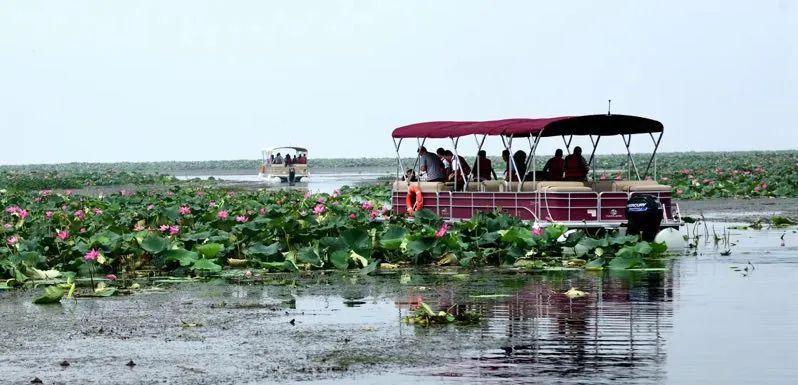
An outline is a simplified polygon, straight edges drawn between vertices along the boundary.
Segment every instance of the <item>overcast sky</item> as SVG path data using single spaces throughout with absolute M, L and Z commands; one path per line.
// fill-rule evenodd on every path
M 391 130 L 400 125 L 429 120 L 473 120 L 603 113 L 612 97 L 613 112 L 646 116 L 662 121 L 666 128 L 661 151 L 785 149 L 798 148 L 798 0 L 728 1 L 330 1 L 68 1 L 0 0 L 0 164 L 87 161 L 193 160 L 257 158 L 262 147 L 279 144 L 307 145 L 315 157 L 392 156 Z M 618 152 L 620 140 L 609 141 L 603 152 Z M 650 139 L 643 138 L 638 142 L 640 151 L 650 150 Z

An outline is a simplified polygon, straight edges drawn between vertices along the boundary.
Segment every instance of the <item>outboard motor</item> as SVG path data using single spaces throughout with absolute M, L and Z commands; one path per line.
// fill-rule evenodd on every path
M 640 234 L 643 240 L 652 242 L 658 234 L 663 217 L 663 211 L 661 203 L 654 197 L 650 195 L 635 195 L 627 201 L 626 211 L 627 225 L 627 234 L 631 235 L 636 234 Z

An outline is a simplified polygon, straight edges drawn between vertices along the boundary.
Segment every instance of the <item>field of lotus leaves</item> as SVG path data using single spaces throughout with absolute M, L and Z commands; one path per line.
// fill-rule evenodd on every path
M 798 197 L 798 151 L 668 153 L 658 155 L 657 170 L 657 179 L 674 187 L 675 195 L 681 199 L 776 197 Z M 253 174 L 259 165 L 259 160 L 233 160 L 229 161 L 110 163 L 77 163 L 48 165 L 0 166 L 0 189 L 40 190 L 45 189 L 75 189 L 88 186 L 164 184 L 174 183 L 174 179 L 168 175 L 197 171 L 215 172 L 251 170 Z M 394 170 L 396 158 L 365 158 L 319 159 L 310 158 L 309 163 L 310 167 L 317 170 L 357 170 L 366 167 Z M 598 155 L 596 162 L 596 170 L 627 170 L 626 155 Z M 625 177 L 617 172 L 598 171 L 597 178 L 610 179 Z M 648 162 L 647 154 L 635 154 L 634 159 L 639 168 Z M 494 159 L 494 167 L 501 167 L 501 159 Z
M 313 269 L 350 269 L 366 275 L 376 270 L 423 265 L 474 267 L 498 264 L 516 270 L 579 268 L 599 269 L 659 268 L 664 245 L 638 241 L 638 237 L 609 235 L 595 239 L 578 232 L 565 234 L 567 229 L 561 226 L 538 228 L 498 213 L 477 216 L 468 221 L 448 225 L 427 209 L 417 212 L 413 221 L 391 215 L 385 207 L 388 192 L 385 186 L 347 187 L 335 192 L 310 194 L 295 190 L 237 190 L 176 186 L 166 191 L 122 192 L 104 196 L 90 196 L 49 191 L 0 193 L 0 221 L 3 244 L 0 248 L 0 287 L 5 289 L 24 285 L 52 284 L 42 302 L 57 301 L 64 295 L 72 295 L 78 282 L 77 295 L 109 295 L 116 283 L 147 276 L 211 276 L 232 268 L 248 279 L 272 271 L 301 271 Z M 81 283 L 95 290 L 87 293 L 80 291 Z

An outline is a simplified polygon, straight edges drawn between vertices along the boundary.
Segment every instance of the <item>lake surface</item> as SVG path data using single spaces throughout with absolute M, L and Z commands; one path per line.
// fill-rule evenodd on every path
M 395 170 L 379 168 L 349 169 L 326 169 L 312 170 L 310 178 L 294 185 L 295 188 L 306 189 L 313 192 L 330 192 L 345 185 L 354 185 L 366 182 L 373 182 L 382 177 L 395 175 Z M 280 188 L 289 187 L 288 183 L 273 184 L 260 178 L 256 172 L 249 172 L 245 170 L 232 171 L 228 174 L 210 172 L 184 172 L 174 173 L 174 176 L 181 180 L 214 178 L 215 179 L 249 187 Z
M 54 306 L 33 306 L 34 291 L 0 292 L 0 377 L 7 383 L 27 383 L 36 376 L 46 383 L 150 384 L 157 383 L 253 384 L 271 382 L 370 384 L 404 383 L 627 384 L 793 384 L 798 376 L 798 283 L 798 235 L 794 230 L 732 230 L 732 254 L 724 257 L 713 244 L 702 244 L 695 256 L 691 252 L 673 259 L 667 272 L 602 272 L 569 271 L 540 274 L 510 274 L 501 271 L 409 270 L 364 277 L 354 273 L 267 276 L 268 284 L 207 282 L 178 284 L 154 283 L 139 294 L 102 299 L 83 299 Z M 420 300 L 434 307 L 476 311 L 484 317 L 480 325 L 421 328 L 400 322 Z M 587 298 L 569 299 L 562 294 L 572 286 L 588 292 Z M 71 363 L 67 368 L 59 365 L 64 359 Z M 124 365 L 133 359 L 135 367 Z

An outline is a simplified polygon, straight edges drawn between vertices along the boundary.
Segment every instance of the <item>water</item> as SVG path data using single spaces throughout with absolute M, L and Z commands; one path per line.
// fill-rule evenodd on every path
M 374 181 L 381 177 L 394 175 L 396 171 L 376 168 L 357 171 L 352 171 L 352 169 L 330 169 L 312 170 L 310 178 L 294 185 L 297 188 L 304 188 L 314 192 L 331 192 L 334 190 L 346 185 L 355 185 L 361 183 Z M 218 174 L 201 172 L 192 174 L 176 174 L 175 176 L 181 180 L 196 179 L 194 178 L 206 179 L 213 176 L 215 179 L 239 184 L 243 184 L 249 187 L 266 187 L 270 188 L 283 187 L 288 187 L 288 183 L 273 184 L 263 180 L 255 173 L 248 173 L 246 170 L 231 174 Z
M 798 234 L 791 230 L 733 230 L 731 256 L 724 256 L 711 244 L 702 244 L 697 255 L 684 255 L 671 261 L 669 271 L 592 273 L 581 271 L 526 275 L 504 274 L 499 271 L 408 271 L 410 281 L 399 272 L 367 277 L 340 273 L 283 276 L 289 285 L 216 285 L 212 283 L 168 285 L 162 290 L 98 300 L 85 299 L 56 306 L 32 306 L 33 291 L 0 292 L 0 377 L 11 383 L 27 383 L 36 375 L 47 383 L 177 383 L 240 384 L 301 381 L 335 384 L 437 383 L 596 384 L 793 384 L 798 373 L 798 329 L 794 328 L 798 312 Z M 419 299 L 441 309 L 452 306 L 480 313 L 484 319 L 479 326 L 413 327 L 399 321 Z M 561 294 L 572 286 L 588 292 L 588 297 L 571 300 Z M 203 324 L 199 327 L 180 328 L 181 321 Z M 66 358 L 72 364 L 65 369 L 57 364 Z M 131 359 L 138 364 L 131 369 L 123 365 Z

